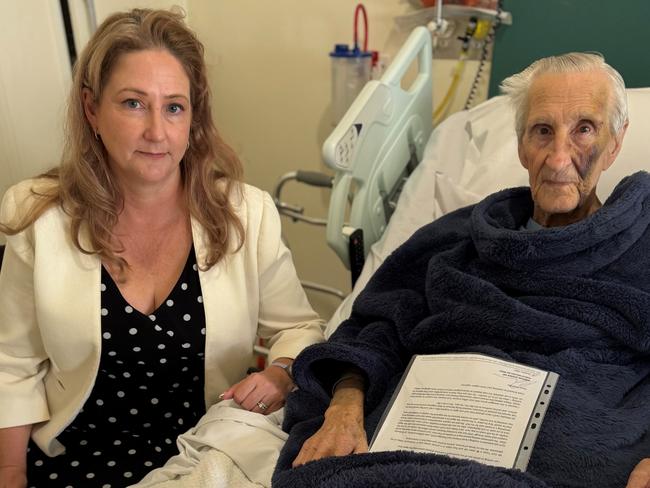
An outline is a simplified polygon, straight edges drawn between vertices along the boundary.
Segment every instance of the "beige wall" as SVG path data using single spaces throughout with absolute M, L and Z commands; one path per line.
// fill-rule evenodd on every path
M 2 49 L 2 61 L 0 65 L 0 195 L 12 184 L 57 164 L 61 150 L 61 128 L 65 99 L 70 80 L 70 68 L 58 2 L 38 2 L 38 9 L 34 0 L 22 2 L 4 2 L 3 7 L 4 22 L 0 34 L 0 45 Z
M 328 54 L 336 43 L 351 43 L 354 8 L 358 2 L 350 0 L 321 0 L 317 1 L 279 0 L 264 2 L 253 0 L 222 1 L 187 0 L 190 24 L 204 42 L 214 98 L 214 112 L 218 128 L 243 159 L 248 182 L 270 192 L 282 173 L 298 169 L 329 171 L 321 161 L 320 147 L 332 128 L 330 121 L 330 61 Z M 300 277 L 349 291 L 349 274 L 332 251 L 326 246 L 324 229 L 283 218 L 284 232 L 293 254 Z M 412 11 L 411 5 L 404 0 L 365 0 L 364 4 L 369 16 L 369 47 L 393 55 L 409 33 L 396 30 L 394 17 Z M 310 215 L 326 216 L 329 192 L 305 187 L 297 184 L 288 184 L 283 192 L 283 200 L 303 205 Z M 443 97 L 455 64 L 452 60 L 435 63 L 439 80 L 434 95 L 436 101 Z M 339 302 L 319 293 L 308 293 L 313 305 L 327 317 Z M 470 79 L 468 75 L 458 91 L 463 94 Z M 462 107 L 461 95 L 451 110 Z M 476 66 L 468 63 L 467 71 L 470 75 Z
M 320 157 L 320 146 L 331 129 L 329 108 L 330 98 L 330 63 L 328 55 L 336 42 L 352 42 L 352 21 L 356 1 L 336 0 L 302 2 L 295 0 L 277 0 L 269 3 L 252 0 L 227 1 L 188 0 L 191 24 L 205 44 L 214 98 L 214 111 L 218 127 L 244 161 L 247 181 L 270 192 L 278 178 L 285 172 L 298 169 L 325 170 Z M 283 219 L 284 233 L 293 253 L 300 277 L 349 291 L 349 275 L 332 251 L 326 246 L 324 229 Z M 395 16 L 408 7 L 396 1 L 373 0 L 364 2 L 369 14 L 370 48 L 382 48 L 389 34 Z M 283 199 L 304 206 L 310 215 L 325 216 L 329 192 L 288 184 L 283 192 Z M 312 304 L 324 315 L 331 313 L 338 302 L 318 293 L 309 293 Z
M 93 0 L 93 2 L 97 24 L 99 24 L 109 15 L 115 12 L 128 10 L 134 8 L 144 8 L 165 9 L 176 6 L 186 9 L 188 0 Z M 82 50 L 86 43 L 90 35 L 92 23 L 86 0 L 68 0 L 72 19 L 75 36 L 75 43 L 78 53 Z M 58 0 L 47 0 L 58 4 Z
M 264 2 L 249 0 L 228 1 L 188 0 L 191 24 L 205 44 L 215 102 L 214 111 L 218 127 L 244 161 L 247 181 L 270 192 L 278 178 L 285 172 L 298 169 L 327 170 L 321 161 L 320 147 L 332 128 L 330 121 L 330 62 L 328 54 L 337 42 L 352 43 L 352 22 L 356 1 L 338 0 L 302 2 L 291 0 Z M 349 273 L 325 243 L 325 229 L 284 219 L 284 232 L 293 254 L 300 277 L 349 291 Z M 394 17 L 410 7 L 397 1 L 373 0 L 364 2 L 369 15 L 370 48 L 382 49 L 389 35 Z M 304 206 L 310 215 L 326 216 L 329 192 L 290 184 L 283 191 L 283 200 Z M 336 299 L 317 293 L 309 293 L 311 303 L 325 316 L 329 315 L 338 303 Z
M 332 128 L 330 110 L 330 60 L 328 54 L 336 42 L 352 43 L 352 22 L 356 0 L 268 1 L 248 0 L 94 0 L 98 23 L 112 12 L 135 7 L 167 8 L 178 4 L 187 11 L 189 23 L 205 44 L 217 126 L 243 159 L 248 182 L 268 191 L 272 190 L 280 175 L 295 169 L 327 171 L 321 161 L 320 147 Z M 64 104 L 70 82 L 70 70 L 58 0 L 26 0 L 6 3 L 4 28 L 0 30 L 0 45 L 17 47 L 3 50 L 3 61 L 0 65 L 0 195 L 11 184 L 42 171 L 57 163 L 60 155 Z M 284 230 L 301 278 L 349 291 L 349 273 L 325 243 L 324 229 L 283 219 Z M 369 47 L 392 57 L 408 34 L 396 28 L 393 17 L 413 11 L 408 0 L 365 0 L 369 18 Z M 288 184 L 283 194 L 283 200 L 305 206 L 308 215 L 326 216 L 329 192 Z M 90 32 L 85 0 L 70 0 L 77 50 L 83 49 Z M 455 62 L 434 60 L 434 105 L 444 96 Z M 326 317 L 334 310 L 339 300 L 319 293 L 310 293 L 311 302 Z M 475 66 L 469 63 L 452 111 L 460 109 Z

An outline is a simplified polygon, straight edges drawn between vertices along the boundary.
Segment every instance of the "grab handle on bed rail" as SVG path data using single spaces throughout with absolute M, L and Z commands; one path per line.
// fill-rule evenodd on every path
M 431 34 L 426 27 L 420 26 L 415 28 L 400 51 L 407 51 L 413 53 L 411 57 L 397 58 L 391 63 L 382 77 L 382 82 L 395 86 L 399 86 L 401 82 L 415 58 L 418 57 L 418 76 L 423 75 L 430 76 L 432 66 L 431 49 L 428 47 L 431 43 Z
M 338 172 L 335 178 L 334 184 L 330 201 L 330 206 L 328 210 L 328 224 L 326 228 L 326 239 L 329 245 L 336 253 L 342 261 L 346 268 L 350 270 L 350 264 L 348 244 L 348 239 L 343 235 L 344 219 L 352 177 L 351 173 L 344 173 Z

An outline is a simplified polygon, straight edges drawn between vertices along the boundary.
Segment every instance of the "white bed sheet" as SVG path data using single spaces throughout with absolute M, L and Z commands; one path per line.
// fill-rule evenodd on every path
M 227 488 L 232 487 L 251 488 L 270 487 L 272 474 L 280 452 L 288 436 L 281 428 L 284 415 L 284 409 L 265 415 L 243 410 L 231 400 L 224 400 L 212 406 L 194 427 L 178 437 L 177 442 L 179 454 L 169 459 L 163 467 L 154 470 L 138 483 L 128 488 Z
M 342 321 L 350 315 L 353 301 L 385 258 L 422 226 L 451 211 L 477 202 L 486 196 L 504 188 L 528 185 L 528 176 L 518 159 L 513 110 L 505 97 L 499 95 L 470 110 L 453 114 L 434 130 L 427 144 L 422 161 L 407 181 L 395 211 L 384 234 L 371 248 L 361 274 L 350 295 L 342 302 L 328 322 L 325 335 L 329 337 Z M 650 88 L 627 89 L 630 124 L 620 154 L 611 168 L 602 174 L 598 187 L 599 198 L 604 201 L 619 181 L 625 176 L 640 170 L 650 170 Z

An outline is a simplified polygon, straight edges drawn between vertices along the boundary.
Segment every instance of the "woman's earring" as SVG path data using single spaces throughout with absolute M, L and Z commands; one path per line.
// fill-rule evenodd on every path
M 95 139 L 98 140 L 99 140 L 99 136 L 97 130 L 93 130 Z
M 187 145 L 186 150 L 189 150 L 190 146 L 190 144 L 189 139 Z

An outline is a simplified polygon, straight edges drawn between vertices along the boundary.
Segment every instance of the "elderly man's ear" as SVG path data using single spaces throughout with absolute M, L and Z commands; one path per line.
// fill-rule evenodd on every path
M 528 163 L 525 158 L 525 154 L 524 156 L 522 141 L 518 139 L 518 152 L 519 160 L 524 169 L 528 170 Z
M 609 147 L 607 149 L 607 159 L 603 167 L 603 171 L 607 170 L 612 164 L 618 155 L 620 151 L 625 134 L 629 124 L 629 120 L 626 120 L 625 124 L 618 134 L 614 134 L 609 143 Z

